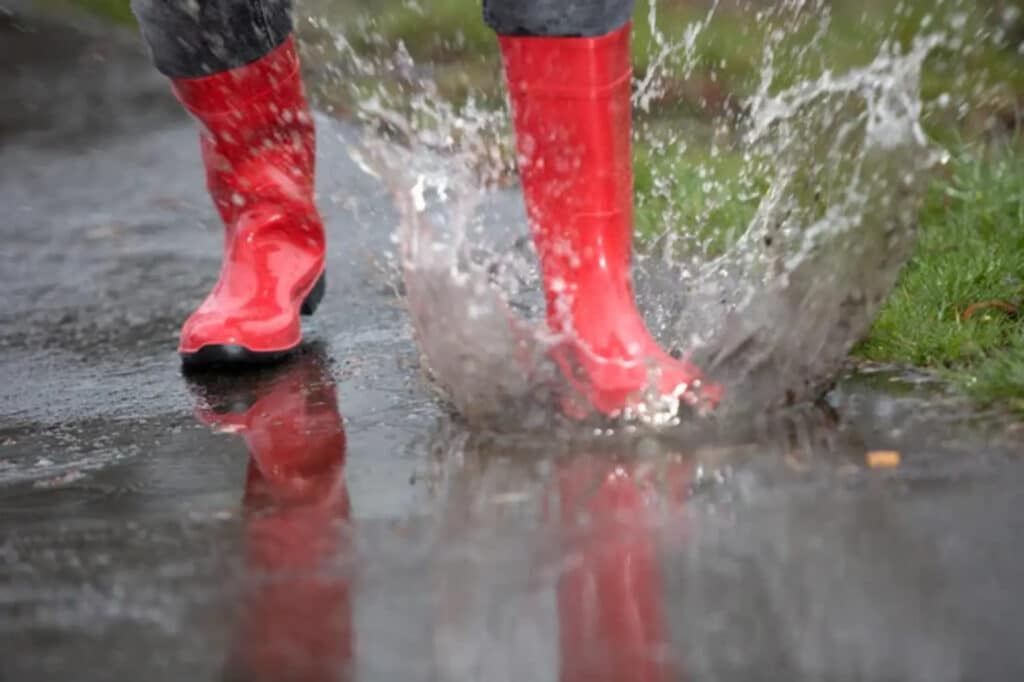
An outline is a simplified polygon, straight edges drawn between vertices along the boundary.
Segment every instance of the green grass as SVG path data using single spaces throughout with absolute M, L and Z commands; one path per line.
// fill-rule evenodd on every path
M 744 164 L 741 154 L 734 152 L 720 152 L 712 156 L 701 144 L 689 145 L 684 153 L 656 156 L 648 146 L 640 143 L 634 151 L 635 226 L 638 238 L 644 240 L 660 237 L 668 225 L 687 240 L 682 246 L 690 253 L 712 256 L 720 255 L 751 221 L 767 185 L 763 178 L 747 176 L 744 172 Z M 670 184 L 666 191 L 655 191 L 655 179 Z
M 431 0 L 417 4 L 403 4 L 383 11 L 375 3 L 364 10 L 364 15 L 372 21 L 372 36 L 364 30 L 350 38 L 355 46 L 365 51 L 380 46 L 387 50 L 401 41 L 415 60 L 442 63 L 478 58 L 497 59 L 497 42 L 493 33 L 483 22 L 478 0 Z
M 62 6 L 74 6 L 94 15 L 121 25 L 133 25 L 136 21 L 130 6 L 130 0 L 36 0 L 42 6 L 58 9 Z
M 855 349 L 855 355 L 869 360 L 905 363 L 934 370 L 958 383 L 980 400 L 1024 412 L 1024 159 L 1019 144 L 1010 143 L 985 153 L 963 149 L 950 162 L 948 177 L 933 183 L 922 215 L 919 247 L 866 339 Z

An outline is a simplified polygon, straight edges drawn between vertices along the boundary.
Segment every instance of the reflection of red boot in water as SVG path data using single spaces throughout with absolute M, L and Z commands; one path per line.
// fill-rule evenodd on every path
M 630 25 L 598 38 L 565 38 L 502 36 L 501 43 L 516 128 L 519 165 L 531 229 L 543 272 L 549 326 L 567 340 L 554 354 L 571 382 L 598 410 L 612 415 L 637 402 L 637 394 L 652 385 L 660 396 L 678 397 L 690 405 L 718 402 L 718 387 L 701 385 L 701 372 L 688 362 L 672 358 L 654 341 L 635 304 L 631 278 L 632 202 Z
M 560 578 L 558 588 L 562 682 L 669 682 L 679 673 L 671 658 L 660 572 L 657 559 L 653 513 L 645 496 L 644 485 L 629 465 L 620 466 L 598 457 L 582 457 L 571 462 L 561 473 L 559 483 L 562 526 L 575 551 L 569 554 L 576 560 Z M 670 495 L 683 491 L 684 486 L 672 485 Z
M 318 356 L 304 356 L 282 369 L 278 377 L 246 394 L 220 397 L 243 398 L 235 412 L 200 412 L 202 421 L 236 433 L 244 439 L 251 455 L 245 490 L 246 525 L 247 589 L 228 669 L 228 679 L 317 681 L 342 679 L 352 660 L 353 639 L 350 589 L 347 577 L 340 575 L 336 566 L 346 553 L 350 507 L 344 477 L 345 435 L 331 378 Z
M 201 142 L 209 189 L 226 227 L 221 274 L 214 289 L 182 329 L 179 351 L 187 365 L 265 362 L 279 359 L 301 343 L 300 314 L 313 314 L 323 294 L 325 235 L 313 198 L 314 153 L 314 126 L 305 96 L 293 37 L 256 61 L 221 73 L 197 78 L 178 78 L 173 81 L 174 93 L 203 126 Z

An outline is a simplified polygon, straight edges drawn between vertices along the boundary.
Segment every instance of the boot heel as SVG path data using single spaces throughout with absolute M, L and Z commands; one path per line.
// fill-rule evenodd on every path
M 313 315 L 319 306 L 324 296 L 326 288 L 326 274 L 322 273 L 313 288 L 302 303 L 300 311 L 301 315 L 305 316 L 309 316 Z

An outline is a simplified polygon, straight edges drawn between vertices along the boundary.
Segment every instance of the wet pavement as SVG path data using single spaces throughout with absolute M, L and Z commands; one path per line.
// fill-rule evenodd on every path
M 307 350 L 286 365 L 243 376 L 183 376 L 173 349 L 179 323 L 213 282 L 219 258 L 219 228 L 202 186 L 195 134 L 131 40 L 14 15 L 0 15 L 0 283 L 5 293 L 0 322 L 0 680 L 213 680 L 1014 680 L 1024 675 L 1020 610 L 1024 603 L 1024 477 L 1019 426 L 996 413 L 972 413 L 939 384 L 882 369 L 846 377 L 822 404 L 740 424 L 693 424 L 658 433 L 501 437 L 464 429 L 422 377 L 417 351 L 385 257 L 396 218 L 386 190 L 352 163 L 346 151 L 359 134 L 347 124 L 320 119 L 320 200 L 330 230 L 329 295 L 309 329 Z

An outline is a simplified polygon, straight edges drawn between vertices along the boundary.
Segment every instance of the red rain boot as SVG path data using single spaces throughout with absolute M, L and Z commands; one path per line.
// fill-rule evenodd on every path
M 561 661 L 560 682 L 668 682 L 679 678 L 678 661 L 666 656 L 671 644 L 658 557 L 656 511 L 649 507 L 654 486 L 634 465 L 619 465 L 598 456 L 582 456 L 571 461 L 559 471 L 561 522 L 574 560 L 560 577 L 557 588 Z
M 325 239 L 321 220 L 314 204 L 314 127 L 304 92 L 293 37 L 260 60 L 232 70 L 201 78 L 173 80 L 173 90 L 181 102 L 202 123 L 201 143 L 209 191 L 226 226 L 223 264 L 217 284 L 198 310 L 184 323 L 179 349 L 185 365 L 240 364 L 278 360 L 301 343 L 300 314 L 312 314 L 323 296 Z
M 348 577 L 334 568 L 349 552 L 350 503 L 344 475 L 346 439 L 333 382 L 323 357 L 312 354 L 299 357 L 268 379 L 253 373 L 231 378 L 237 385 L 216 384 L 203 390 L 217 407 L 195 412 L 201 422 L 244 439 L 250 456 L 244 499 L 245 510 L 246 579 L 241 612 L 228 663 L 229 679 L 262 680 L 326 680 L 342 678 L 352 660 L 354 637 L 351 588 Z
M 701 372 L 691 364 L 670 357 L 652 338 L 635 304 L 631 276 L 632 202 L 630 25 L 598 38 L 500 37 L 517 138 L 518 161 L 531 229 L 543 272 L 549 326 L 567 339 L 554 353 L 568 379 L 598 411 L 613 415 L 638 402 L 640 392 L 653 385 L 661 396 L 678 397 L 690 405 L 717 403 L 718 386 L 701 386 Z

